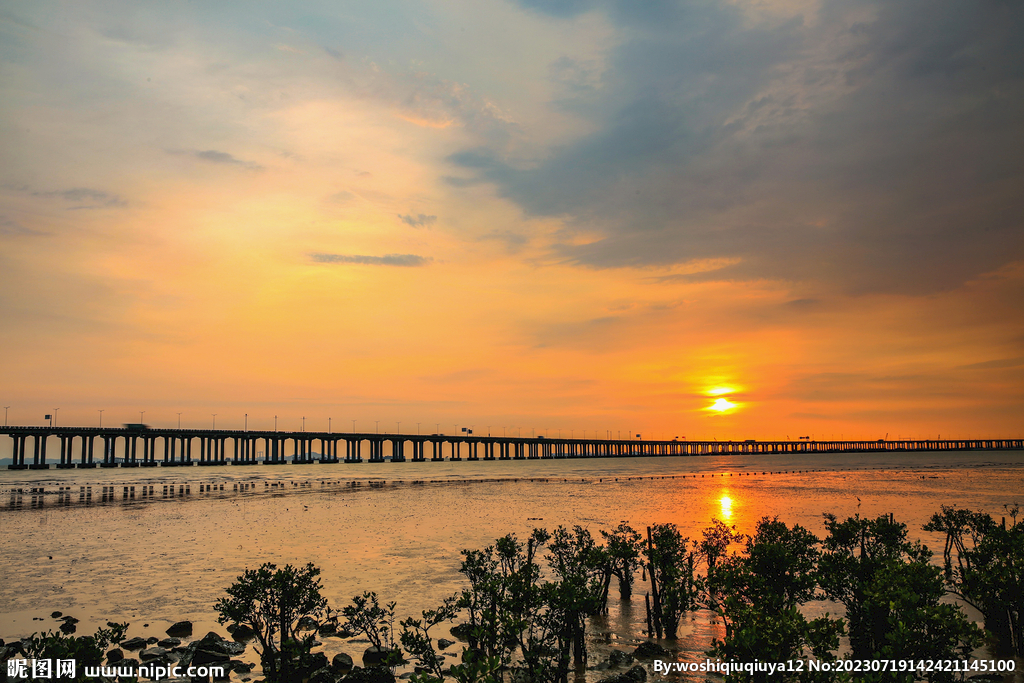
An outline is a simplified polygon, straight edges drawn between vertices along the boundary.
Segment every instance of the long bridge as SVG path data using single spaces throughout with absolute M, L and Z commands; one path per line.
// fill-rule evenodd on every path
M 0 428 L 0 432 L 13 438 L 13 462 L 8 469 L 48 469 L 47 444 L 55 439 L 60 450 L 53 453 L 57 468 L 258 465 L 330 463 L 525 460 L 533 459 L 711 455 L 733 454 L 858 453 L 920 451 L 1024 450 L 1024 439 L 879 440 L 875 441 L 758 441 L 673 441 L 452 435 L 437 434 L 423 435 L 402 434 L 166 429 L 132 426 L 113 428 L 9 426 Z M 390 456 L 385 456 L 385 444 L 389 444 Z M 369 458 L 363 460 L 364 444 Z

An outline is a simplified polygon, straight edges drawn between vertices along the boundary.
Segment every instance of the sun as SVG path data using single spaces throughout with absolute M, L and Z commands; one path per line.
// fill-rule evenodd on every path
M 724 398 L 718 398 L 706 409 L 722 413 L 735 409 L 738 405 Z

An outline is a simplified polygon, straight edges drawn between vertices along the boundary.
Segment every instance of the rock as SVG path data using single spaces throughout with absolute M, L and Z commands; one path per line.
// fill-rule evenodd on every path
M 335 636 L 345 639 L 351 638 L 355 635 L 352 631 L 347 628 L 343 626 L 336 631 Z
M 239 673 L 249 673 L 255 668 L 255 664 L 232 660 L 233 670 Z
M 214 631 L 209 632 L 198 641 L 200 644 L 219 643 L 225 639 Z
M 118 668 L 137 670 L 140 666 L 140 662 L 133 658 L 124 658 L 117 663 Z
M 50 616 L 55 619 L 60 617 L 62 616 L 62 612 L 58 611 L 53 611 Z
M 138 654 L 141 661 L 146 662 L 159 659 L 168 659 L 168 650 L 161 647 L 151 647 L 143 650 Z
M 140 637 L 134 637 L 119 644 L 125 649 L 130 650 L 139 650 L 143 648 L 148 644 L 147 640 Z
M 107 664 L 113 664 L 119 662 L 124 659 L 124 655 L 122 649 L 114 648 L 106 653 L 107 659 Z
M 170 637 L 158 641 L 157 644 L 161 647 L 167 648 L 169 649 L 180 645 L 182 641 L 178 638 L 174 637 Z
M 174 637 L 188 637 L 192 635 L 193 629 L 193 625 L 191 621 L 184 620 L 177 622 L 166 630 L 167 635 Z
M 353 670 L 354 662 L 351 656 L 345 653 L 339 653 L 332 659 L 331 666 L 338 674 L 345 674 Z
M 633 652 L 633 656 L 639 659 L 651 659 L 657 657 L 662 657 L 669 654 L 668 651 L 659 645 L 650 641 L 645 641 L 638 646 Z
M 201 666 L 213 663 L 216 664 L 223 664 L 230 661 L 230 657 L 224 653 L 198 648 L 194 651 L 191 660 L 191 666 Z
M 296 630 L 306 631 L 313 630 L 317 630 L 319 626 L 318 622 L 310 616 L 304 616 L 297 621 Z
M 334 683 L 338 680 L 339 674 L 334 671 L 329 667 L 322 667 L 312 672 L 308 678 L 308 683 Z
M 63 616 L 62 619 L 65 623 L 75 624 L 80 623 L 78 619 L 71 616 Z M 60 614 L 59 612 L 54 614 Z
M 643 666 L 637 665 L 627 671 L 607 678 L 602 679 L 597 683 L 644 683 L 647 677 L 647 673 Z
M 317 630 L 318 634 L 322 636 L 331 636 L 337 633 L 337 625 L 330 622 L 327 622 L 319 626 Z
M 439 638 L 438 641 L 438 647 L 440 650 L 444 650 L 451 646 L 455 644 L 455 641 L 450 640 L 445 638 Z
M 614 650 L 614 649 L 609 652 L 608 662 L 609 666 L 615 667 L 625 665 L 632 664 L 634 660 L 633 654 L 619 650 Z
M 229 631 L 232 637 L 235 641 L 242 642 L 250 640 L 256 635 L 252 628 L 245 624 L 241 624 L 239 625 L 235 625 L 234 629 Z
M 401 651 L 397 649 L 391 651 L 372 646 L 364 651 L 362 658 L 364 667 L 372 667 L 382 665 L 392 652 L 396 653 L 399 659 L 401 656 Z
M 76 632 L 77 628 L 75 621 L 65 621 L 58 627 L 60 631 L 66 634 L 72 634 Z
M 363 669 L 355 669 L 351 672 L 341 679 L 341 683 L 395 683 L 395 678 L 393 673 L 387 667 L 371 667 Z
M 146 639 L 148 644 L 153 645 L 153 644 L 157 644 L 159 640 L 156 636 L 152 636 Z
M 450 628 L 451 635 L 461 641 L 468 642 L 469 638 L 469 633 L 472 627 L 468 624 L 458 624 Z

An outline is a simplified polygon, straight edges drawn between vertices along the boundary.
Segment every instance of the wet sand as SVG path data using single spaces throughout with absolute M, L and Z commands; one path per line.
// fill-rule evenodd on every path
M 458 571 L 461 549 L 483 547 L 507 532 L 525 536 L 532 527 L 581 524 L 596 534 L 625 520 L 639 530 L 652 523 L 674 522 L 693 539 L 715 516 L 749 533 L 761 516 L 775 516 L 823 535 L 822 514 L 874 516 L 891 512 L 910 527 L 910 534 L 941 553 L 941 539 L 919 529 L 943 503 L 983 510 L 999 518 L 1024 490 L 1024 452 L 816 456 L 722 456 L 504 462 L 397 463 L 120 470 L 9 471 L 0 473 L 0 517 L 5 531 L 0 546 L 6 580 L 0 583 L 0 637 L 11 639 L 58 625 L 47 615 L 56 609 L 81 619 L 78 633 L 88 633 L 107 621 L 131 621 L 129 635 L 160 636 L 171 623 L 185 618 L 194 621 L 196 639 L 211 629 L 224 634 L 212 606 L 239 574 L 264 562 L 303 564 L 311 561 L 322 569 L 323 593 L 339 609 L 361 590 L 375 590 L 384 601 L 397 600 L 399 617 L 418 614 L 465 586 Z M 620 604 L 613 586 L 611 615 L 595 624 L 593 665 L 610 644 L 632 645 L 641 637 L 644 585 L 638 585 L 637 600 Z M 707 647 L 716 626 L 705 615 L 687 623 L 676 646 L 694 660 Z M 328 657 L 345 650 L 358 661 L 365 644 L 321 637 Z M 124 486 L 135 487 L 135 497 L 124 497 Z M 259 663 L 251 648 L 242 660 Z M 142 486 L 155 490 L 152 498 L 141 496 Z M 604 673 L 593 671 L 586 678 L 594 681 Z M 90 500 L 79 494 L 91 485 Z M 101 488 L 112 487 L 105 502 Z

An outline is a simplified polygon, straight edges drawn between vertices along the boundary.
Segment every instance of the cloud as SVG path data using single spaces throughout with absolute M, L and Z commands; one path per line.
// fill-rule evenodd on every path
M 498 241 L 504 244 L 507 251 L 511 253 L 517 253 L 527 244 L 529 240 L 526 235 L 511 231 L 506 230 L 501 232 L 496 231 L 479 236 L 477 241 Z
M 398 214 L 398 218 L 404 223 L 413 227 L 426 227 L 434 224 L 437 220 L 437 216 L 431 215 L 419 214 L 415 216 Z
M 960 366 L 960 369 L 997 369 L 1014 368 L 1024 366 L 1024 357 L 1015 357 L 1017 358 L 1000 359 Z
M 105 208 L 117 208 L 127 206 L 127 201 L 118 195 L 95 189 L 79 187 L 63 190 L 47 191 L 37 190 L 24 186 L 13 188 L 34 197 L 58 199 L 70 205 L 65 207 L 68 210 L 98 209 Z
M 451 155 L 448 161 L 461 170 L 452 187 L 487 182 L 530 215 L 562 218 L 567 232 L 584 231 L 600 239 L 566 240 L 553 248 L 563 260 L 587 267 L 669 266 L 702 259 L 734 259 L 727 276 L 738 279 L 766 278 L 826 282 L 824 289 L 854 294 L 877 292 L 917 295 L 956 288 L 980 274 L 1024 258 L 1024 158 L 1015 152 L 1024 144 L 1024 4 L 952 0 L 939 6 L 920 0 L 899 3 L 825 0 L 808 17 L 748 14 L 742 4 L 701 1 L 638 3 L 621 0 L 521 0 L 528 9 L 561 18 L 600 10 L 620 27 L 618 46 L 609 54 L 598 82 L 594 69 L 562 58 L 551 65 L 552 77 L 582 86 L 602 85 L 573 111 L 587 120 L 586 134 L 552 147 L 529 164 L 509 156 L 502 145 L 485 143 Z
M 342 263 L 368 265 L 395 266 L 404 267 L 417 267 L 424 266 L 431 262 L 432 258 L 411 254 L 389 254 L 382 256 L 348 255 L 317 253 L 312 253 L 309 257 L 316 263 Z
M 263 166 L 254 162 L 239 159 L 229 153 L 216 150 L 167 150 L 172 154 L 183 154 L 188 155 L 206 162 L 229 165 L 240 166 L 252 170 L 264 170 Z
M 0 235 L 13 236 L 37 236 L 47 234 L 42 232 L 25 227 L 16 221 L 0 214 Z

